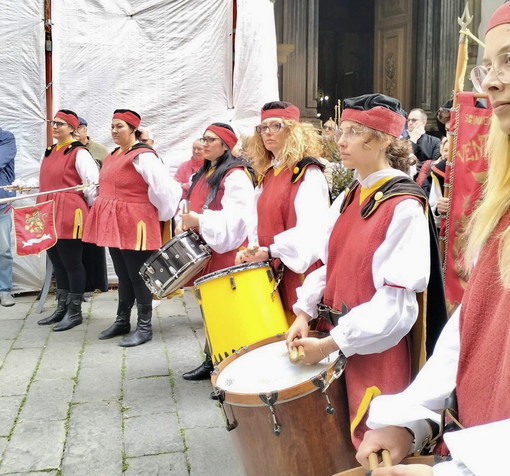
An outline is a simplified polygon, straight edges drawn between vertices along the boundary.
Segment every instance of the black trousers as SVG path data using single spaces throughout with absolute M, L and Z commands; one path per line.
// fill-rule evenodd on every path
M 152 255 L 154 251 L 124 250 L 116 248 L 109 248 L 115 271 L 119 280 L 118 285 L 118 289 L 119 301 L 131 303 L 136 299 L 137 304 L 152 304 L 152 293 L 147 287 L 142 277 L 140 276 L 139 271 L 146 260 Z
M 46 251 L 53 265 L 57 288 L 70 291 L 72 293 L 83 294 L 85 290 L 86 277 L 86 273 L 82 258 L 83 250 L 83 242 L 78 239 L 58 239 L 55 245 Z

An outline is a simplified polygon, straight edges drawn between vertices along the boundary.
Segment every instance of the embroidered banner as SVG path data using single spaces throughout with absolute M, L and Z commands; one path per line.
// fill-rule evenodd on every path
M 13 218 L 15 234 L 15 245 L 17 256 L 37 255 L 53 246 L 57 240 L 55 225 L 54 208 L 54 201 L 51 200 L 31 206 L 13 208 Z
M 471 92 L 458 93 L 458 106 L 451 111 L 451 126 L 454 132 L 453 163 L 447 163 L 445 187 L 449 187 L 449 212 L 446 220 L 442 220 L 440 236 L 445 240 L 444 272 L 445 292 L 447 309 L 450 316 L 460 303 L 466 286 L 467 278 L 464 268 L 463 252 L 466 245 L 466 238 L 465 231 L 471 215 L 481 194 L 482 185 L 486 178 L 487 162 L 485 151 L 492 110 L 475 107 L 476 99 Z

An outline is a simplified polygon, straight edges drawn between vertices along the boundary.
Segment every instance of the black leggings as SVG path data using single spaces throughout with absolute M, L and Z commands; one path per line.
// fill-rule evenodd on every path
M 147 287 L 142 277 L 140 276 L 139 271 L 146 260 L 152 255 L 154 251 L 124 250 L 116 248 L 109 248 L 109 250 L 118 279 L 118 288 L 119 300 L 128 303 L 133 303 L 136 298 L 137 304 L 152 304 L 152 293 Z
M 57 288 L 70 291 L 72 293 L 83 294 L 85 290 L 86 277 L 86 273 L 82 258 L 83 248 L 83 242 L 78 239 L 58 239 L 55 245 L 51 248 L 47 250 L 47 254 L 53 265 Z

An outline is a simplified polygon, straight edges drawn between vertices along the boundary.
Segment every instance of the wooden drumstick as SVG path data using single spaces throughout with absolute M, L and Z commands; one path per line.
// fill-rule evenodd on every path
M 372 453 L 368 456 L 369 468 L 371 470 L 375 469 L 379 466 L 378 453 Z M 382 457 L 383 467 L 391 467 L 392 465 L 391 456 L 388 450 L 382 450 Z
M 289 353 L 289 358 L 291 362 L 292 363 L 296 363 L 299 361 L 298 350 L 295 346 Z

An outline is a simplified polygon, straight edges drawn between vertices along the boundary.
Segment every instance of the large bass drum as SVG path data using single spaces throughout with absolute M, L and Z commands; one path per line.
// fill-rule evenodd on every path
M 249 476 L 261 475 L 276 476 L 286 475 L 315 476 L 327 476 L 356 466 L 355 451 L 350 435 L 349 414 L 342 372 L 346 358 L 335 353 L 315 365 L 294 364 L 290 363 L 284 336 L 274 336 L 241 349 L 220 363 L 212 373 L 212 384 L 224 411 L 234 446 Z M 319 337 L 319 333 L 311 331 L 310 336 Z
M 153 294 L 160 298 L 168 295 L 181 287 L 199 273 L 206 266 L 212 255 L 209 247 L 193 230 L 189 230 L 176 236 L 151 255 L 149 259 L 144 263 L 139 272 L 147 286 Z

